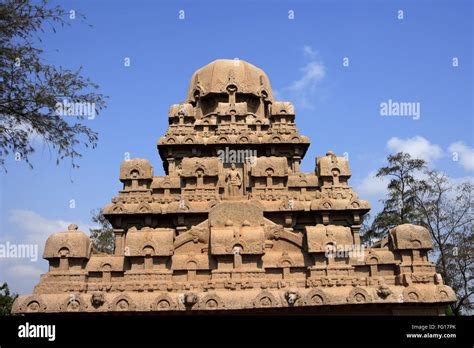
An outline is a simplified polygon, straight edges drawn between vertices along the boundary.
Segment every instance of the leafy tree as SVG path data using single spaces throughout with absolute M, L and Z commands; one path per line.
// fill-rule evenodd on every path
M 473 256 L 474 248 L 474 217 L 472 211 L 473 186 L 470 182 L 454 183 L 443 173 L 432 170 L 426 170 L 424 185 L 414 187 L 416 202 L 416 207 L 421 217 L 421 224 L 429 230 L 434 241 L 435 251 L 438 255 L 437 268 L 446 283 L 452 287 L 457 294 L 458 300 L 451 308 L 453 314 L 457 315 L 464 311 L 473 310 L 474 282 L 474 260 Z
M 362 243 L 367 246 L 369 246 L 373 244 L 374 234 L 372 228 L 371 218 L 372 216 L 370 213 L 366 213 L 363 217 L 360 230 L 361 243 Z
M 0 287 L 0 316 L 2 316 L 11 315 L 11 311 L 13 303 L 18 296 L 17 294 L 10 294 L 10 291 L 7 283 L 5 281 Z
M 109 221 L 105 217 L 101 209 L 91 212 L 92 216 L 92 221 L 100 226 L 98 228 L 90 229 L 90 236 L 95 253 L 96 252 L 106 253 L 111 254 L 114 252 L 115 241 L 115 237 L 113 232 L 113 228 Z
M 365 222 L 361 231 L 365 231 L 362 237 L 366 241 L 385 236 L 390 228 L 400 224 L 407 223 L 422 225 L 428 229 L 433 239 L 437 270 L 442 276 L 446 284 L 452 287 L 457 296 L 457 302 L 449 307 L 449 313 L 456 315 L 472 311 L 474 306 L 474 219 L 472 209 L 473 185 L 469 182 L 455 183 L 445 174 L 428 168 L 423 160 L 411 158 L 410 154 L 402 153 L 388 156 L 388 166 L 381 168 L 377 173 L 377 177 L 389 177 L 390 181 L 388 185 L 388 197 L 383 201 L 384 205 L 382 212 L 376 215 L 374 220 L 370 227 Z
M 422 187 L 424 184 L 423 180 L 416 179 L 417 175 L 426 167 L 425 161 L 420 159 L 414 159 L 407 153 L 400 152 L 396 154 L 387 156 L 388 165 L 379 169 L 376 174 L 377 178 L 386 177 L 390 178 L 388 186 L 388 196 L 383 202 L 383 210 L 375 216 L 371 227 L 364 235 L 364 239 L 380 238 L 386 234 L 388 230 L 400 224 L 419 221 L 419 217 L 415 204 L 415 193 L 413 187 L 416 182 L 417 187 Z
M 474 257 L 473 253 L 474 247 L 474 233 L 463 227 L 462 232 L 453 234 L 452 242 L 446 244 L 444 250 L 444 257 L 446 269 L 446 276 L 447 282 L 454 290 L 457 296 L 457 302 L 449 308 L 454 315 L 467 314 L 471 314 L 474 309 Z M 438 257 L 437 269 L 442 269 L 441 257 Z
M 45 32 L 45 27 L 50 27 L 55 33 L 58 26 L 62 27 L 69 24 L 64 10 L 58 6 L 49 8 L 47 0 L 34 4 L 29 0 L 5 0 L 0 3 L 0 164 L 6 171 L 5 160 L 8 155 L 20 156 L 31 167 L 30 156 L 40 142 L 56 152 L 56 162 L 70 157 L 73 168 L 77 166 L 75 159 L 81 156 L 79 146 L 95 148 L 99 135 L 81 122 L 87 115 L 80 113 L 73 115 L 76 117 L 58 115 L 58 103 L 73 105 L 91 105 L 95 114 L 105 107 L 105 96 L 96 92 L 99 86 L 81 75 L 81 68 L 75 71 L 47 64 L 42 58 L 43 51 L 40 47 L 41 39 L 39 34 Z M 84 18 L 79 14 L 79 18 Z

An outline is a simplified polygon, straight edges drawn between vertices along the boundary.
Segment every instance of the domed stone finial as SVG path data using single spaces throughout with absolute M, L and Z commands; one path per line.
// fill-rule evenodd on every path
M 232 93 L 250 94 L 259 97 L 261 89 L 264 89 L 269 100 L 273 101 L 272 91 L 269 79 L 265 72 L 259 68 L 243 60 L 225 59 L 218 59 L 206 65 L 195 72 L 191 80 L 187 95 L 187 102 L 196 102 L 196 91 L 200 98 L 207 94 L 221 94 L 230 92 L 226 89 L 231 85 Z
M 71 231 L 76 231 L 78 230 L 78 226 L 75 224 L 71 224 L 68 226 L 68 230 Z
M 332 156 L 330 157 L 336 156 L 334 152 L 330 150 L 326 153 L 326 156 Z
M 244 220 L 242 224 L 242 226 L 246 227 L 250 226 L 250 222 L 248 220 Z
M 225 225 L 226 227 L 233 226 L 233 224 L 232 220 L 228 219 L 225 223 Z

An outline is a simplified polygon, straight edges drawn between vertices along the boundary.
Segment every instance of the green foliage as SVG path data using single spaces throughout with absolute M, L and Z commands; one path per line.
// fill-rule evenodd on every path
M 451 312 L 455 315 L 472 313 L 474 306 L 474 218 L 472 211 L 473 184 L 469 181 L 456 183 L 445 174 L 434 170 L 425 170 L 425 186 L 414 186 L 416 193 L 416 205 L 421 217 L 421 224 L 430 231 L 434 244 L 434 248 L 438 258 L 436 263 L 438 272 L 442 275 L 445 283 L 453 288 L 457 297 L 457 302 L 451 306 Z
M 440 255 L 437 262 L 437 271 L 444 275 L 445 282 L 451 286 L 455 291 L 457 298 L 457 302 L 452 306 L 450 306 L 450 310 L 453 315 L 467 314 L 471 314 L 474 309 L 474 257 L 473 253 L 474 249 L 474 233 L 464 230 L 459 233 L 457 231 L 450 240 L 444 247 L 443 255 Z M 445 264 L 443 267 L 443 257 Z
M 104 216 L 102 210 L 91 211 L 92 216 L 92 220 L 94 223 L 99 225 L 99 227 L 94 229 L 90 229 L 90 236 L 95 253 L 96 252 L 111 254 L 114 252 L 114 243 L 115 239 L 112 226 L 108 220 Z
M 5 281 L 0 287 L 0 315 L 2 316 L 11 315 L 11 311 L 13 303 L 18 296 L 17 294 L 10 295 L 10 291 L 7 283 Z
M 382 212 L 376 215 L 370 227 L 365 221 L 361 229 L 363 241 L 368 242 L 381 238 L 387 235 L 389 229 L 403 223 L 408 223 L 422 225 L 428 229 L 434 242 L 437 270 L 442 276 L 446 284 L 452 287 L 456 294 L 457 300 L 455 304 L 451 305 L 448 311 L 451 315 L 472 314 L 474 307 L 474 220 L 472 210 L 473 184 L 469 182 L 456 183 L 444 173 L 429 169 L 423 160 L 413 159 L 406 152 L 388 156 L 388 166 L 381 168 L 377 173 L 377 177 L 389 177 L 388 192 L 387 198 L 383 201 L 384 205 Z
M 417 175 L 426 167 L 425 161 L 420 159 L 412 159 L 409 154 L 401 152 L 387 157 L 388 165 L 379 169 L 376 175 L 378 178 L 387 177 L 390 179 L 388 186 L 388 196 L 383 202 L 383 210 L 375 216 L 371 228 L 364 238 L 380 238 L 386 234 L 387 230 L 400 224 L 420 221 L 419 215 L 416 206 L 416 199 L 414 185 L 423 186 L 424 184 L 423 180 L 416 179 Z
M 446 306 L 445 311 L 445 315 L 448 316 L 454 316 L 454 313 L 451 307 L 452 306 Z
M 41 143 L 56 152 L 57 163 L 65 158 L 70 158 L 73 167 L 78 167 L 74 159 L 81 157 L 80 146 L 96 148 L 98 134 L 79 121 L 84 119 L 85 115 L 57 116 L 57 103 L 62 103 L 64 99 L 69 103 L 88 103 L 95 106 L 95 114 L 105 107 L 105 96 L 95 92 L 99 86 L 81 75 L 81 68 L 75 71 L 46 64 L 41 56 L 43 51 L 40 47 L 41 39 L 38 34 L 43 33 L 46 26 L 55 32 L 58 26 L 62 27 L 69 24 L 65 18 L 66 12 L 58 6 L 49 8 L 46 0 L 34 4 L 29 0 L 5 0 L 0 3 L 0 166 L 5 167 L 5 160 L 9 154 L 19 154 L 31 168 L 30 156 L 35 150 L 36 146 Z

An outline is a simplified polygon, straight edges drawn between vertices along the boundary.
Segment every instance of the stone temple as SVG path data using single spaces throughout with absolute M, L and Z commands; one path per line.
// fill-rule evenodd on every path
M 359 232 L 363 216 L 370 210 L 369 202 L 360 199 L 348 183 L 351 173 L 347 159 L 330 152 L 316 158 L 314 172 L 300 172 L 300 165 L 310 144 L 309 139 L 299 133 L 295 123 L 295 112 L 292 103 L 274 100 L 268 77 L 262 70 L 244 61 L 234 60 L 217 60 L 196 71 L 192 77 L 185 102 L 171 106 L 168 117 L 168 130 L 158 141 L 158 149 L 166 176 L 154 176 L 153 168 L 146 159 L 132 159 L 121 163 L 119 179 L 124 186 L 104 209 L 104 214 L 114 227 L 115 251 L 113 255 L 94 253 L 88 235 L 79 231 L 77 225 L 70 225 L 69 230 L 51 235 L 46 242 L 43 258 L 49 261 L 49 271 L 42 276 L 32 295 L 20 296 L 14 304 L 13 313 L 87 312 L 91 313 L 124 312 L 182 313 L 186 312 L 219 313 L 287 313 L 338 314 L 418 314 L 441 315 L 447 305 L 455 300 L 455 294 L 443 281 L 427 257 L 432 244 L 429 232 L 423 227 L 405 224 L 389 230 L 387 236 L 368 249 L 361 245 Z

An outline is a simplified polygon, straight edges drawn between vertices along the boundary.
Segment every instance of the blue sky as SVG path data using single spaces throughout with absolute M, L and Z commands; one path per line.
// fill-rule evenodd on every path
M 150 159 L 157 176 L 163 173 L 155 142 L 166 131 L 168 106 L 184 100 L 191 75 L 195 70 L 217 58 L 243 59 L 263 69 L 268 75 L 277 99 L 293 101 L 296 107 L 298 128 L 313 141 L 302 166 L 303 171 L 314 171 L 314 158 L 330 149 L 339 154 L 348 153 L 353 174 L 351 182 L 362 198 L 370 200 L 375 211 L 381 207 L 377 202 L 384 195 L 384 183 L 373 179 L 371 174 L 381 166 L 388 153 L 404 150 L 428 160 L 433 167 L 446 172 L 454 178 L 471 178 L 474 170 L 473 139 L 473 6 L 471 1 L 258 1 L 89 1 L 57 2 L 66 9 L 84 13 L 92 29 L 79 20 L 70 20 L 71 25 L 54 33 L 48 30 L 41 36 L 46 62 L 74 69 L 82 66 L 84 74 L 100 84 L 102 92 L 110 97 L 107 109 L 94 119 L 84 122 L 99 133 L 98 149 L 84 151 L 84 157 L 79 160 L 80 169 L 71 169 L 68 160 L 56 167 L 54 154 L 40 144 L 32 159 L 33 171 L 23 162 L 7 161 L 8 173 L 0 173 L 0 243 L 39 243 L 40 253 L 47 236 L 66 227 L 69 222 L 75 222 L 85 231 L 90 224 L 90 210 L 107 205 L 121 187 L 118 177 L 120 163 L 127 151 L 131 156 Z M 46 261 L 31 262 L 23 259 L 0 260 L 0 281 L 7 280 L 14 291 L 29 293 L 47 267 Z M 388 101 L 420 103 L 420 117 L 382 117 L 379 104 Z M 123 66 L 125 57 L 130 57 L 130 67 Z M 458 152 L 458 161 L 453 161 L 452 152 Z M 343 66 L 344 57 L 349 58 L 349 66 Z M 75 209 L 69 207 L 71 198 L 75 200 Z M 458 67 L 453 66 L 453 57 L 458 59 Z M 294 19 L 289 19 L 289 11 L 294 11 Z M 404 19 L 399 19 L 399 10 L 403 11 Z M 185 18 L 179 19 L 181 9 Z

